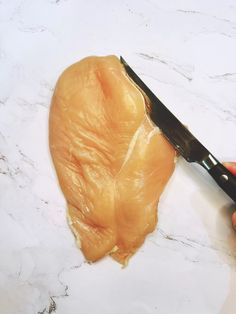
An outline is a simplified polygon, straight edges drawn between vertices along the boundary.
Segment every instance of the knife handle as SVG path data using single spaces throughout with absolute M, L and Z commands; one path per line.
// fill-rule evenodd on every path
M 230 198 L 236 202 L 236 176 L 232 174 L 229 170 L 224 167 L 221 163 L 218 162 L 214 165 L 209 169 L 208 170 L 207 168 L 208 172 L 216 182 L 224 191 Z

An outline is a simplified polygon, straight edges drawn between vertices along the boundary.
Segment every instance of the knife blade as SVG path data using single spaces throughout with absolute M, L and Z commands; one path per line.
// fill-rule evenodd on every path
M 148 87 L 127 63 L 121 55 L 120 57 L 120 61 L 123 65 L 129 77 L 141 90 L 148 99 L 149 100 L 150 110 L 149 115 L 151 119 L 161 130 L 166 138 L 183 157 L 188 162 L 195 162 L 199 164 L 208 171 L 208 172 L 225 193 L 236 203 L 236 177 L 221 164 L 209 151 L 171 112 L 157 97 Z

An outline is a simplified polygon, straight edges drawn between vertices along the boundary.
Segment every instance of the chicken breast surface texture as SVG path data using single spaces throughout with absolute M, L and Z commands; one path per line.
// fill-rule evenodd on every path
M 147 114 L 145 100 L 141 92 L 129 78 L 118 58 L 114 56 L 105 57 L 88 57 L 72 65 L 63 72 L 57 83 L 51 105 L 49 123 L 49 141 L 51 153 L 61 188 L 68 204 L 68 219 L 70 226 L 85 257 L 89 261 L 96 261 L 108 254 L 121 263 L 126 264 L 128 260 L 144 242 L 146 235 L 154 230 L 157 222 L 157 206 L 161 194 L 174 169 L 175 151 L 150 120 Z

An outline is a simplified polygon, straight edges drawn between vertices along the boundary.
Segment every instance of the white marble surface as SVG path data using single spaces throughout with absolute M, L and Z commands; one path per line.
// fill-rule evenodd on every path
M 230 214 L 233 208 L 229 198 L 214 184 L 206 173 L 180 159 L 175 172 L 160 202 L 158 230 L 146 240 L 145 244 L 131 260 L 126 270 L 108 257 L 95 265 L 86 264 L 67 225 L 65 215 L 65 202 L 57 183 L 48 148 L 48 116 L 50 100 L 56 80 L 63 69 L 72 63 L 88 55 L 122 54 L 165 103 L 220 160 L 236 160 L 236 0 L 178 0 L 174 1 L 156 0 L 107 1 L 57 0 L 0 0 L 0 244 L 0 314 L 80 313 L 97 314 L 175 314 L 236 314 L 236 233 L 231 230 Z

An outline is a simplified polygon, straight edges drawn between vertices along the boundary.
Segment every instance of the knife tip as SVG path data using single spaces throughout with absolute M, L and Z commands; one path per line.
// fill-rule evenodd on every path
M 127 65 L 127 64 L 123 57 L 121 55 L 120 57 L 120 61 L 123 65 Z

